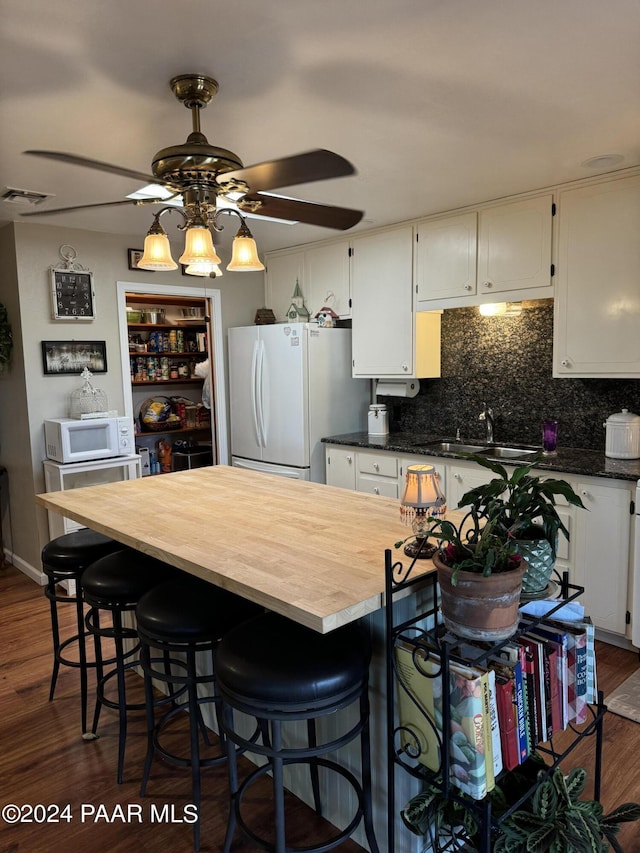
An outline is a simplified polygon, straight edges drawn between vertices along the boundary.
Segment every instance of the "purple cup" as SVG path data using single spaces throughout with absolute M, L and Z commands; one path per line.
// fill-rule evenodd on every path
M 544 454 L 552 454 L 556 453 L 557 448 L 558 420 L 548 420 L 542 421 L 542 427 L 543 449 Z

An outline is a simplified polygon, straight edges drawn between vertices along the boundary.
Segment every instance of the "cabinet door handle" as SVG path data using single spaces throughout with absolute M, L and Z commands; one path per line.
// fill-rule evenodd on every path
M 464 290 L 469 291 L 473 290 L 472 289 L 472 285 L 471 284 L 468 284 L 464 285 Z
M 581 496 L 584 497 L 590 497 L 590 495 L 588 491 L 586 490 L 582 490 L 581 492 Z
M 402 364 L 402 369 L 404 372 L 408 372 L 409 368 L 407 364 L 405 363 Z
M 459 473 L 455 473 L 457 474 L 454 474 L 454 478 L 459 481 L 462 479 L 461 475 Z
M 570 367 L 571 363 L 569 359 L 564 359 L 561 361 L 561 365 L 565 367 Z
M 348 463 L 351 464 L 352 462 L 352 456 L 348 455 L 346 458 Z
M 375 486 L 373 490 L 375 494 L 379 494 L 379 488 Z
M 379 465 L 378 463 L 374 463 L 374 469 L 377 471 L 379 471 Z
M 491 281 L 487 281 L 483 282 L 483 287 L 484 287 L 488 289 L 492 288 L 493 285 Z

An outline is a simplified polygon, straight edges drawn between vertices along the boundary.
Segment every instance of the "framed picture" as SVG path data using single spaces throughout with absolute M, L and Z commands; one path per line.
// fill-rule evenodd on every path
M 103 373 L 107 372 L 106 341 L 81 341 L 72 340 L 68 341 L 41 341 L 43 369 L 45 375 L 79 375 L 86 366 L 92 373 Z
M 136 249 L 130 248 L 127 250 L 128 254 L 128 268 L 132 270 L 148 272 L 154 272 L 149 270 L 142 270 L 137 266 L 138 262 L 142 259 L 143 255 L 143 249 Z
M 95 296 L 92 273 L 88 271 L 80 271 L 51 268 L 51 275 L 52 319 L 59 321 L 92 321 L 95 317 Z

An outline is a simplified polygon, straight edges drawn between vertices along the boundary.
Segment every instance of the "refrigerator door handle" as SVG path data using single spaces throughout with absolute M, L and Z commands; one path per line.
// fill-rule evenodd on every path
M 265 348 L 263 340 L 259 342 L 257 373 L 258 405 L 258 421 L 261 438 L 262 447 L 267 447 L 267 434 L 265 422 L 264 407 L 264 397 L 263 392 L 264 370 Z
M 251 371 L 251 401 L 255 432 L 258 446 L 262 446 L 262 441 L 259 424 L 258 415 L 258 397 L 259 391 L 257 385 L 257 378 L 258 374 L 257 369 L 258 347 L 258 342 L 256 341 L 253 347 Z

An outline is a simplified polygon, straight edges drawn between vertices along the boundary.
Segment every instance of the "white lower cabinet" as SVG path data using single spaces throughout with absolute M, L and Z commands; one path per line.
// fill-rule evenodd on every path
M 572 539 L 574 558 L 573 580 L 585 588 L 582 600 L 595 625 L 604 630 L 623 635 L 627 632 L 627 622 L 631 521 L 633 517 L 630 512 L 631 502 L 635 485 L 624 482 L 589 478 L 573 482 L 575 491 L 579 494 L 587 510 L 577 509 L 575 513 L 575 535 Z
M 358 452 L 357 457 L 356 490 L 358 491 L 381 495 L 392 498 L 399 498 L 398 471 L 398 461 L 396 456 L 389 453 L 363 450 Z
M 355 448 L 336 447 L 327 445 L 325 450 L 326 474 L 326 484 L 332 486 L 354 490 L 356 489 L 356 463 L 355 465 L 356 453 Z
M 447 480 L 448 489 L 445 493 L 447 500 L 447 506 L 451 509 L 457 508 L 464 494 L 471 489 L 484 484 L 491 480 L 495 475 L 490 471 L 472 463 L 467 463 L 454 460 L 448 464 Z

